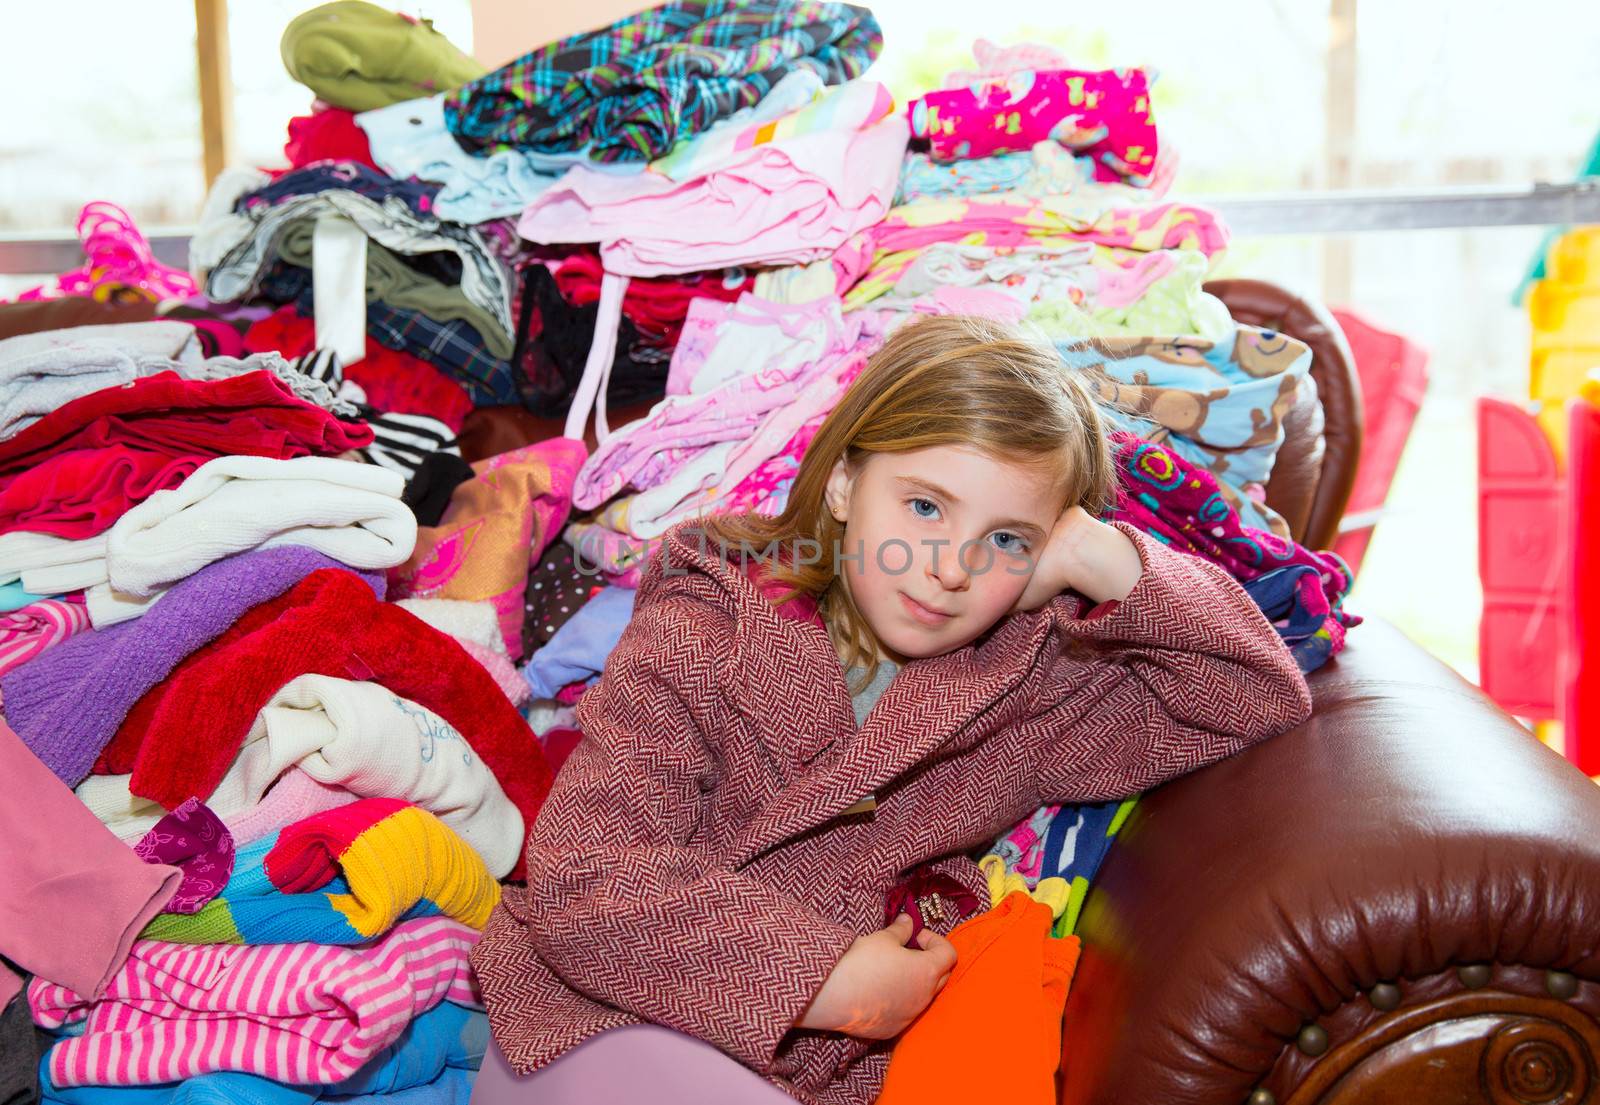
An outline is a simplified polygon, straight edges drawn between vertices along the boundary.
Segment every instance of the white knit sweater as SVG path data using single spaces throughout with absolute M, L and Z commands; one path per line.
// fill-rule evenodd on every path
M 273 782 L 293 766 L 322 783 L 342 787 L 362 797 L 384 797 L 409 801 L 437 816 L 478 852 L 495 878 L 505 877 L 515 865 L 524 838 L 524 821 L 490 770 L 455 729 L 436 714 L 373 683 L 304 674 L 284 686 L 260 712 L 239 754 L 214 793 L 204 801 L 220 817 L 229 818 L 259 803 Z M 131 795 L 128 776 L 90 776 L 75 793 L 118 836 L 132 842 L 147 832 L 167 812 L 153 802 Z

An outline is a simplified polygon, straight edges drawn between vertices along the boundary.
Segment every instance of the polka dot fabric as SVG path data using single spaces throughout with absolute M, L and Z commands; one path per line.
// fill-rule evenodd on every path
M 551 544 L 530 574 L 525 595 L 522 640 L 524 657 L 547 644 L 554 634 L 580 607 L 605 586 L 605 580 L 597 574 L 578 571 L 572 547 L 562 540 Z

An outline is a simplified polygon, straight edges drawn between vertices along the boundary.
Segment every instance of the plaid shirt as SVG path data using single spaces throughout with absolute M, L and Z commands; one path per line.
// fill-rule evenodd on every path
M 463 320 L 438 321 L 418 311 L 392 307 L 381 302 L 372 302 L 368 304 L 367 327 L 371 337 L 387 347 L 412 355 L 437 366 L 463 385 L 476 406 L 520 405 L 524 403 L 521 375 L 506 361 L 495 358 L 485 349 L 483 340 L 476 329 Z
M 380 301 L 367 304 L 367 329 L 370 336 L 385 347 L 409 354 L 438 367 L 466 389 L 475 406 L 522 405 L 531 397 L 532 387 L 510 363 L 491 356 L 477 330 L 463 320 L 438 321 L 416 311 L 392 307 Z M 260 281 L 260 295 L 274 302 L 293 302 L 300 316 L 314 317 L 314 299 L 309 270 L 281 262 L 273 264 Z
M 868 9 L 820 0 L 677 0 L 595 31 L 585 32 L 541 47 L 445 97 L 445 122 L 464 148 L 477 151 L 512 146 L 553 154 L 588 149 L 591 157 L 603 161 L 653 159 L 735 111 L 755 104 L 788 72 L 807 67 L 828 83 L 840 83 L 861 75 L 881 51 L 882 33 Z

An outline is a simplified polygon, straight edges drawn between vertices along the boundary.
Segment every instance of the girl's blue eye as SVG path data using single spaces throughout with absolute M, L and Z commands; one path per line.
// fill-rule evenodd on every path
M 1000 551 L 1008 553 L 1019 553 L 1027 550 L 1027 542 L 1018 535 L 1005 531 L 1000 531 L 990 536 L 993 542 Z
M 937 516 L 938 508 L 932 501 L 925 498 L 914 498 L 909 501 L 913 513 L 922 518 L 932 518 Z

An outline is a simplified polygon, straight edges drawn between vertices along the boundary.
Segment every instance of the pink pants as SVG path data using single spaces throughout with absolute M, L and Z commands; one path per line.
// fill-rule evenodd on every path
M 794 1105 L 794 1098 L 704 1041 L 653 1024 L 625 1026 L 593 1036 L 545 1067 L 524 1076 L 514 1073 L 495 1044 L 487 1048 L 469 1105 L 593 1105 L 634 1102 L 650 1105 Z

